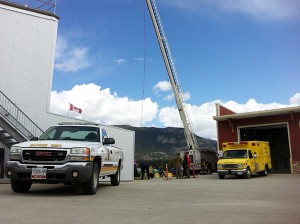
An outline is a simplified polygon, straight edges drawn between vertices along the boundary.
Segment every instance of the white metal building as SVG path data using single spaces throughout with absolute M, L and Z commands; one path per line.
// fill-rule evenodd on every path
M 50 113 L 49 112 L 53 73 L 57 32 L 59 17 L 52 12 L 42 10 L 1 0 L 0 1 L 0 108 L 0 183 L 5 178 L 3 174 L 3 166 L 7 158 L 9 146 L 14 143 L 27 140 L 32 136 L 38 136 L 50 126 L 60 122 L 75 121 L 76 119 Z M 133 168 L 135 137 L 134 132 L 118 128 L 106 126 L 111 137 L 114 137 L 116 141 L 116 146 L 123 149 L 125 158 L 124 163 L 124 168 L 121 174 L 122 180 L 128 181 L 133 180 Z M 52 1 L 55 8 L 55 0 Z

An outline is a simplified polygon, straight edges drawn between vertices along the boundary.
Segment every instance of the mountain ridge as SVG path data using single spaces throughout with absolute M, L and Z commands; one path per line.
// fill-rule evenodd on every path
M 178 150 L 183 151 L 189 150 L 188 148 L 184 133 L 184 129 L 182 128 L 168 127 L 164 128 L 150 127 L 135 127 L 128 125 L 115 125 L 113 126 L 133 131 L 135 131 L 135 159 L 151 160 L 166 159 L 174 158 L 174 156 Z M 198 146 L 200 150 L 204 150 L 217 151 L 217 141 L 207 138 L 200 137 L 196 135 Z

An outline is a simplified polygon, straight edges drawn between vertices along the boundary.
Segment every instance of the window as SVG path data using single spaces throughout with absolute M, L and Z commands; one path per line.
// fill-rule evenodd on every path
M 104 143 L 105 139 L 109 137 L 108 136 L 106 130 L 102 128 L 102 143 Z
M 249 158 L 253 158 L 252 152 L 250 150 L 248 151 L 249 153 Z
M 69 140 L 86 141 L 99 142 L 100 140 L 99 132 L 99 128 L 95 127 L 83 126 L 55 126 L 50 128 L 46 131 L 46 132 L 42 134 L 39 140 Z
M 224 152 L 223 157 L 224 159 L 229 158 L 247 158 L 247 150 L 243 149 L 238 149 L 236 150 L 229 150 Z

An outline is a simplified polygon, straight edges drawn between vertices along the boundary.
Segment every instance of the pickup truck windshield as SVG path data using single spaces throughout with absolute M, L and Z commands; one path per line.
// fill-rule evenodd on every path
M 243 149 L 238 149 L 236 150 L 231 150 L 225 151 L 222 157 L 223 159 L 236 158 L 247 158 L 247 150 Z
M 99 128 L 95 127 L 81 126 L 53 126 L 55 127 L 51 127 L 47 130 L 40 136 L 39 140 L 70 140 L 85 141 L 96 142 L 100 142 Z

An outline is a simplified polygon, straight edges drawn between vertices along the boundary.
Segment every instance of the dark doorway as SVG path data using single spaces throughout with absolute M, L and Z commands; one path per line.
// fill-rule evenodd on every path
M 287 126 L 285 125 L 278 126 L 266 126 L 258 127 L 244 128 L 240 129 L 241 141 L 248 141 L 253 140 L 264 141 L 268 141 L 270 144 L 271 153 L 272 169 L 271 173 L 291 173 L 290 160 L 290 151 L 289 146 Z
M 3 178 L 4 178 L 4 165 L 5 151 L 3 148 L 0 148 L 0 179 Z

